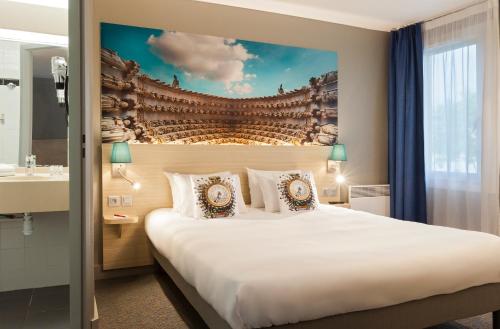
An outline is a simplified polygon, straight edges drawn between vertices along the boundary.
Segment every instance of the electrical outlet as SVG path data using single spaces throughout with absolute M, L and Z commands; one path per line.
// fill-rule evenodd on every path
M 117 207 L 121 206 L 122 202 L 121 201 L 121 197 L 119 196 L 110 196 L 112 195 L 108 196 L 108 206 L 111 207 Z
M 125 207 L 132 207 L 133 203 L 133 199 L 132 195 L 122 195 L 122 206 Z

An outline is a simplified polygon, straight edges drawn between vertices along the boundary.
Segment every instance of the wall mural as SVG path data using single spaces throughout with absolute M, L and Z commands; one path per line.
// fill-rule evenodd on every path
M 193 144 L 307 145 L 333 145 L 338 137 L 337 114 L 338 81 L 336 52 L 301 48 L 226 38 L 112 24 L 101 23 L 101 80 L 102 142 L 128 141 L 134 143 Z

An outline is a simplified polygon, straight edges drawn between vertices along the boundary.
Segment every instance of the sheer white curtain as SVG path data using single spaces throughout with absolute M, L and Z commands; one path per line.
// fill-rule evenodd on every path
M 500 85 L 498 0 L 490 0 L 464 10 L 423 24 L 424 48 L 424 118 L 426 177 L 429 222 L 434 224 L 499 234 L 499 135 Z

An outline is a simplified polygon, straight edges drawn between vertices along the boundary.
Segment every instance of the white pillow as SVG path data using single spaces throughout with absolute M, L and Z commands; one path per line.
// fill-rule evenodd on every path
M 280 206 L 278 196 L 278 190 L 274 180 L 273 176 L 269 177 L 262 175 L 257 176 L 258 186 L 261 190 L 264 202 L 265 210 L 267 212 L 280 212 Z
M 283 173 L 274 175 L 274 180 L 275 186 L 278 192 L 278 200 L 280 213 L 289 213 L 313 210 L 318 207 L 319 203 L 316 187 L 312 173 L 309 171 L 298 174 L 291 174 Z
M 239 175 L 235 174 L 234 174 L 230 176 L 234 176 L 236 187 L 235 185 L 236 190 L 236 194 L 237 198 L 238 206 L 239 213 L 246 213 L 248 210 L 245 204 L 245 203 L 242 192 L 241 183 Z
M 273 174 L 278 173 L 296 173 L 301 171 L 299 170 L 277 171 L 270 171 L 258 170 L 247 168 L 246 167 L 248 176 L 249 186 L 251 201 L 251 208 L 264 208 L 265 206 L 264 197 L 261 189 L 259 185 L 259 176 L 264 176 L 273 179 Z
M 190 178 L 193 188 L 194 202 L 194 218 L 204 218 L 208 219 L 215 218 L 233 217 L 239 213 L 237 191 L 237 175 L 191 175 Z
M 179 205 L 181 201 L 180 199 L 181 197 L 181 193 L 180 195 L 179 190 L 173 179 L 174 175 L 178 175 L 178 173 L 166 172 L 164 172 L 164 173 L 168 180 L 171 188 L 172 199 L 173 205 L 172 207 L 174 211 L 178 211 L 179 209 Z
M 173 202 L 173 209 L 183 215 L 190 217 L 194 217 L 194 212 L 193 208 L 194 200 L 193 188 L 189 174 L 170 173 L 164 172 L 169 178 L 172 192 Z M 230 175 L 230 172 L 220 172 L 208 174 L 211 175 Z
M 247 170 L 249 186 L 250 195 L 251 199 L 251 207 L 254 208 L 260 208 L 264 207 L 264 201 L 262 192 L 259 186 L 258 177 L 257 173 L 258 175 L 259 170 L 249 169 L 251 168 L 246 168 Z

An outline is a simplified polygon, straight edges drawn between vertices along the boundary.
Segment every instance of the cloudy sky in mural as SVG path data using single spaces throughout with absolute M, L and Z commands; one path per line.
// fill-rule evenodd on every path
M 253 97 L 275 95 L 281 83 L 285 90 L 292 90 L 308 84 L 309 79 L 337 69 L 337 54 L 333 52 L 293 47 L 234 39 L 159 30 L 103 23 L 101 27 L 101 46 L 117 52 L 120 57 L 137 61 L 140 65 L 142 73 L 169 83 L 172 82 L 174 74 L 179 78 L 181 88 L 199 92 L 228 97 Z

